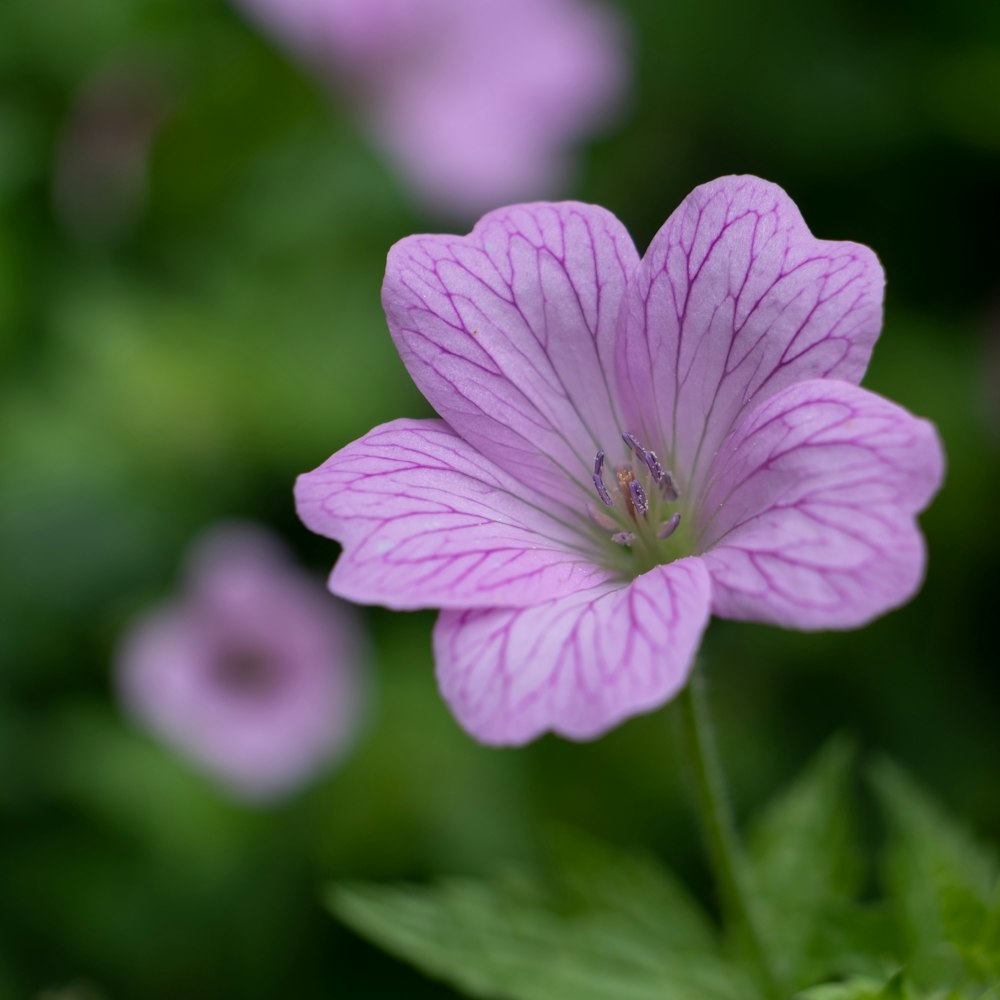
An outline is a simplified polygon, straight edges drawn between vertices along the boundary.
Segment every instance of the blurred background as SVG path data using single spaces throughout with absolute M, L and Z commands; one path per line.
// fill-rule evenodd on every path
M 386 35 L 348 17 L 320 32 L 315 1 L 2 0 L 0 25 L 0 997 L 229 998 L 455 996 L 363 943 L 322 910 L 319 887 L 336 878 L 418 878 L 537 858 L 546 828 L 560 823 L 662 856 L 703 896 L 709 895 L 666 711 L 631 721 L 595 744 L 576 745 L 549 737 L 517 752 L 480 748 L 460 731 L 436 693 L 429 646 L 433 615 L 358 609 L 352 628 L 368 632 L 353 663 L 368 691 L 361 730 L 329 766 L 281 796 L 249 802 L 119 703 L 114 669 L 134 620 L 185 591 L 192 541 L 219 520 L 253 520 L 282 538 L 318 590 L 337 549 L 297 523 L 290 494 L 294 477 L 382 420 L 429 413 L 394 354 L 378 302 L 386 249 L 413 231 L 466 231 L 481 211 L 516 196 L 572 197 L 603 204 L 622 219 L 642 248 L 692 186 L 728 172 L 755 172 L 785 187 L 818 237 L 863 241 L 878 252 L 888 276 L 886 321 L 866 385 L 939 424 L 950 463 L 946 488 L 923 519 L 930 552 L 928 582 L 915 602 L 858 633 L 809 635 L 714 621 L 702 653 L 739 813 L 791 776 L 831 732 L 849 730 L 868 752 L 891 754 L 985 835 L 1000 835 L 998 681 L 995 665 L 1000 479 L 1000 6 L 988 0 L 755 0 L 609 0 L 560 40 L 562 14 L 524 35 L 549 41 L 532 56 L 496 44 L 490 60 L 455 30 L 460 58 L 407 25 Z M 538 135 L 526 136 L 516 101 L 493 100 L 526 65 L 556 67 L 565 53 L 568 86 Z M 471 177 L 492 142 L 538 169 L 498 175 L 467 191 L 436 171 L 466 143 Z M 451 120 L 441 102 L 481 69 L 467 109 Z M 516 98 L 539 109 L 554 83 L 536 72 Z

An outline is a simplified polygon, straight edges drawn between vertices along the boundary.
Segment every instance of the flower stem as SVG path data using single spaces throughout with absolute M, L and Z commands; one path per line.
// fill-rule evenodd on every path
M 689 767 L 696 806 L 727 929 L 732 937 L 744 946 L 766 996 L 776 998 L 780 995 L 760 933 L 754 901 L 749 884 L 743 847 L 736 831 L 707 712 L 702 671 L 696 667 L 683 692 L 676 698 L 678 727 L 683 752 Z

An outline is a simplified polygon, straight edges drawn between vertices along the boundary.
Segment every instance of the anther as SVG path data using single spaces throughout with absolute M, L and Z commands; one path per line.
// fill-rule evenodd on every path
M 635 437 L 634 435 L 627 431 L 620 434 L 624 442 L 633 452 L 641 457 L 644 455 L 644 449 Z
M 659 482 L 665 499 L 672 502 L 679 499 L 680 494 L 674 481 L 670 471 L 662 472 L 662 476 Z
M 667 539 L 672 536 L 678 527 L 681 519 L 681 512 L 676 512 L 657 530 L 657 538 L 663 540 Z
M 637 515 L 641 514 L 644 515 L 648 510 L 648 499 L 642 487 L 636 480 L 632 479 L 628 484 L 632 508 Z
M 611 536 L 611 540 L 615 543 L 626 547 L 630 546 L 635 542 L 636 538 L 634 533 L 626 531 L 618 531 Z
M 593 481 L 596 490 L 600 498 L 605 505 L 609 507 L 614 507 L 614 502 L 603 481 L 602 472 L 605 456 L 603 450 L 599 450 L 595 457 Z
M 619 525 L 616 520 L 597 508 L 593 504 L 587 503 L 587 512 L 593 522 L 606 531 L 613 532 L 619 529 Z
M 659 484 L 663 480 L 664 472 L 656 455 L 653 451 L 645 449 L 631 432 L 623 432 L 621 435 L 624 442 L 646 465 L 654 481 Z
M 645 451 L 642 456 L 647 466 L 654 481 L 659 484 L 662 483 L 665 474 L 655 453 L 651 451 Z

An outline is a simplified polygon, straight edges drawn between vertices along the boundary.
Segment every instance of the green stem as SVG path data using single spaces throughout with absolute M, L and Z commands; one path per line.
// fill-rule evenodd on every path
M 735 827 L 708 717 L 701 669 L 696 668 L 685 688 L 675 701 L 683 752 L 690 770 L 698 814 L 728 931 L 745 946 L 767 996 L 776 998 L 781 997 L 760 934 L 752 895 L 748 882 L 744 852 Z

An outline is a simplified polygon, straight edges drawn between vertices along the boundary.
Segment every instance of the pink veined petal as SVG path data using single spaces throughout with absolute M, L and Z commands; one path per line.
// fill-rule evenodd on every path
M 335 594 L 356 602 L 382 604 L 394 608 L 527 606 L 607 581 L 609 575 L 579 551 L 585 538 L 545 509 L 545 501 L 488 461 L 440 420 L 397 420 L 379 427 L 335 454 L 319 468 L 299 477 L 296 487 L 297 513 L 310 529 L 341 541 L 345 549 L 331 574 L 330 587 Z
M 672 698 L 685 683 L 709 615 L 710 579 L 700 558 L 688 558 L 650 570 L 627 585 L 605 586 L 526 609 L 446 611 L 440 615 L 433 638 L 440 689 L 461 724 L 477 739 L 489 744 L 520 745 L 550 730 L 575 740 L 593 739 L 630 716 L 652 710 Z
M 592 493 L 590 482 L 595 451 L 617 438 L 620 428 L 611 381 L 618 319 L 627 279 L 638 263 L 637 252 L 622 225 L 606 210 L 577 203 L 536 204 L 509 207 L 486 215 L 468 236 L 414 236 L 397 243 L 389 253 L 382 296 L 390 331 L 411 376 L 435 409 L 477 450 L 534 490 L 578 508 Z
M 945 461 L 933 426 L 869 391 L 836 380 L 811 380 L 787 388 L 746 415 L 723 446 L 712 466 L 711 480 L 702 502 L 699 547 L 713 580 L 713 612 L 721 617 L 757 620 L 799 629 L 854 628 L 907 601 L 920 586 L 925 562 L 924 543 L 914 520 L 940 486 Z
M 795 205 L 780 187 L 751 176 L 724 177 L 695 189 L 670 217 L 651 243 L 629 292 L 625 331 L 619 349 L 619 376 L 631 429 L 666 449 L 684 488 L 696 492 L 712 458 L 741 412 L 794 382 L 825 376 L 859 383 L 881 326 L 884 273 L 873 251 L 858 244 L 815 239 Z

